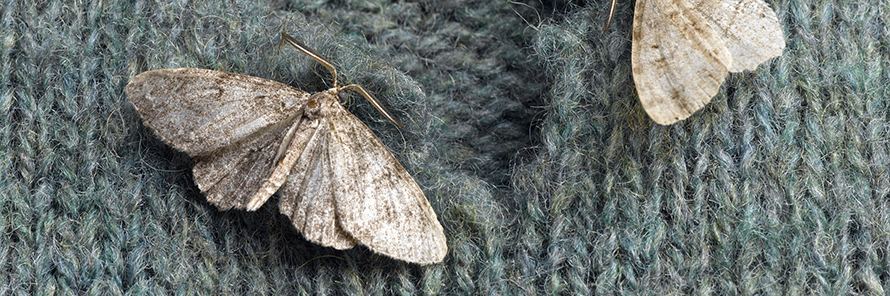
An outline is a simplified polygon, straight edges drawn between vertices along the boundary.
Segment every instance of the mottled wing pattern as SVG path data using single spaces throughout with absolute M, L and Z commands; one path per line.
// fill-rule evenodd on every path
M 193 169 L 193 175 L 196 183 L 200 189 L 206 196 L 208 201 L 214 204 L 221 210 L 227 210 L 232 208 L 245 209 L 252 196 L 260 190 L 277 164 L 274 159 L 288 126 L 281 126 L 274 130 L 266 133 L 259 134 L 244 141 L 221 148 L 215 153 L 204 156 L 195 157 L 196 164 Z
M 255 77 L 201 69 L 165 69 L 145 72 L 134 77 L 126 88 L 127 95 L 146 124 L 167 143 L 192 155 L 197 162 L 193 170 L 195 181 L 208 200 L 222 210 L 245 207 L 248 200 L 261 186 L 275 166 L 275 156 L 290 122 L 301 113 L 301 108 L 308 99 L 308 94 L 284 84 Z
M 775 13 L 763 0 L 690 0 L 691 4 L 709 21 L 714 29 L 722 38 L 732 57 L 732 64 L 729 69 L 730 72 L 739 72 L 743 70 L 755 71 L 759 64 L 773 57 L 781 55 L 785 45 L 783 34 Z
M 634 79 L 640 99 L 647 113 L 659 124 L 669 124 L 685 118 L 705 105 L 718 91 L 728 72 L 738 72 L 744 70 L 755 70 L 759 64 L 782 53 L 785 45 L 783 35 L 775 13 L 762 0 L 639 0 L 635 6 L 632 54 L 632 63 Z
M 438 222 L 436 215 L 422 191 L 412 178 L 385 146 L 360 120 L 337 104 L 329 119 L 331 127 L 329 145 L 333 174 L 336 185 L 334 195 L 340 225 L 358 241 L 375 251 L 405 260 L 426 264 L 443 261 L 447 248 L 442 226 Z
M 336 88 L 311 96 L 284 84 L 248 76 L 198 69 L 170 69 L 146 72 L 135 77 L 127 87 L 127 94 L 142 118 L 167 143 L 195 157 L 194 179 L 209 200 L 221 209 L 237 208 L 258 209 L 276 190 L 281 194 L 280 209 L 310 241 L 342 250 L 360 243 L 379 253 L 403 260 L 425 264 L 441 262 L 447 250 L 443 229 L 421 189 L 376 136 L 360 121 L 340 105 L 337 94 L 342 88 Z M 287 148 L 279 155 L 281 146 Z
M 150 127 L 167 143 L 194 156 L 203 156 L 253 136 L 267 133 L 289 123 L 300 114 L 301 108 L 309 98 L 309 94 L 282 83 L 250 76 L 203 69 L 181 68 L 148 71 L 135 76 L 126 87 L 126 94 L 146 124 Z
M 403 260 L 425 264 L 439 262 L 444 258 L 447 248 L 443 231 L 432 208 L 420 188 L 384 145 L 360 120 L 340 106 L 335 95 L 328 95 L 319 103 L 320 115 L 309 122 L 318 122 L 318 130 L 302 151 L 288 181 L 281 188 L 281 210 L 309 240 L 340 249 L 344 249 L 360 243 L 379 253 Z
M 637 0 L 635 9 L 633 26 L 632 63 L 634 82 L 643 107 L 653 120 L 661 124 L 669 124 L 687 117 L 707 103 L 718 91 L 720 86 L 727 75 L 728 65 L 732 65 L 732 56 L 720 37 L 711 27 L 703 16 L 686 0 Z
M 279 204 L 280 211 L 289 217 L 295 227 L 310 241 L 340 249 L 352 248 L 356 243 L 349 234 L 340 227 L 336 213 L 334 190 L 337 185 L 335 181 L 329 153 L 330 125 L 328 118 L 323 116 L 312 120 L 306 120 L 301 123 L 298 133 L 287 152 L 285 159 L 297 155 L 297 160 L 286 183 L 280 189 L 279 194 L 281 198 Z M 301 140 L 306 144 L 298 144 Z M 302 139 L 296 137 L 306 137 Z

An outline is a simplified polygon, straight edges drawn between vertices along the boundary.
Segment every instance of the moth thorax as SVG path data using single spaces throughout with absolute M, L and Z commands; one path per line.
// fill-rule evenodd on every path
M 318 117 L 324 108 L 329 108 L 331 104 L 339 103 L 333 98 L 335 97 L 330 90 L 318 93 L 311 96 L 309 100 L 304 107 L 304 114 L 311 118 L 315 118 Z

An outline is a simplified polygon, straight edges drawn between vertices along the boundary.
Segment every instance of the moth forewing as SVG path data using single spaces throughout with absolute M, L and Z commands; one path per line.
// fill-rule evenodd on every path
M 731 64 L 731 56 L 720 38 L 707 24 L 706 20 L 683 1 L 661 0 L 638 0 L 635 9 L 632 51 L 632 67 L 634 79 L 642 105 L 653 120 L 660 124 L 669 124 L 686 118 L 694 112 L 705 105 L 718 90 L 727 73 L 727 64 Z
M 262 190 L 263 183 L 267 181 L 269 174 L 276 168 L 276 164 L 273 160 L 276 148 L 287 130 L 287 125 L 271 132 L 260 134 L 240 143 L 232 145 L 215 153 L 203 156 L 193 156 L 195 160 L 193 175 L 200 190 L 206 195 L 208 200 L 222 210 L 233 208 L 244 209 L 258 190 Z
M 329 145 L 331 123 L 328 116 L 321 116 L 306 123 L 305 126 L 314 128 L 313 136 L 302 151 L 288 150 L 287 155 L 296 155 L 296 162 L 286 184 L 279 191 L 281 198 L 279 208 L 281 212 L 290 218 L 296 228 L 309 240 L 323 245 L 341 249 L 350 248 L 356 244 L 355 240 L 339 226 L 340 224 L 336 214 L 334 190 L 335 186 L 333 179 Z M 321 106 L 314 104 L 316 110 Z
M 299 155 L 285 184 L 281 186 L 280 210 L 292 220 L 295 226 L 311 241 L 341 249 L 360 243 L 379 253 L 395 258 L 423 264 L 440 262 L 447 251 L 443 231 L 434 212 L 417 184 L 376 136 L 357 118 L 341 106 L 338 97 L 333 89 L 313 96 L 305 113 L 308 119 L 304 125 L 317 124 L 317 129 L 308 144 L 302 149 L 289 148 L 281 163 L 288 163 L 292 156 Z M 297 142 L 301 132 L 297 132 L 293 142 Z
M 447 252 L 443 230 L 423 192 L 390 152 L 364 124 L 340 105 L 338 94 L 347 89 L 357 90 L 390 120 L 399 125 L 370 92 L 357 85 L 338 86 L 333 65 L 311 49 L 284 34 L 282 38 L 328 68 L 335 77 L 333 88 L 311 96 L 285 84 L 254 77 L 202 69 L 169 69 L 144 72 L 133 78 L 126 88 L 127 95 L 146 124 L 167 143 L 190 154 L 196 161 L 193 171 L 196 182 L 209 201 L 222 210 L 233 208 L 257 210 L 277 191 L 281 194 L 280 209 L 310 241 L 341 249 L 361 243 L 375 251 L 398 259 L 424 264 L 441 262 Z
M 292 124 L 284 138 L 281 143 L 274 159 L 275 162 L 279 162 L 288 148 L 299 127 L 299 122 L 296 123 Z M 300 118 L 301 122 L 303 118 Z
M 729 68 L 729 72 L 739 72 L 745 70 L 753 71 L 757 69 L 758 65 L 771 58 L 781 55 L 785 46 L 782 30 L 775 12 L 763 0 L 732 1 L 710 0 L 688 0 L 707 19 L 711 22 L 711 26 L 723 40 L 725 45 L 732 55 L 732 63 Z
M 275 167 L 263 183 L 262 187 L 254 193 L 248 202 L 246 208 L 249 211 L 254 211 L 260 208 L 286 181 L 299 157 L 301 156 L 304 149 L 319 135 L 317 133 L 318 121 L 300 119 L 296 120 L 279 146 L 287 148 L 283 152 L 279 151 L 274 159 Z
M 375 251 L 397 258 L 411 258 L 406 260 L 426 264 L 440 262 L 447 251 L 443 230 L 434 211 L 421 190 L 408 173 L 377 137 L 357 118 L 338 105 L 330 112 L 337 115 L 331 116 L 330 147 L 330 159 L 333 169 L 336 209 L 341 227 L 358 241 Z M 365 198 L 367 196 L 377 196 L 373 199 Z M 353 168 L 362 168 L 358 173 Z
M 644 108 L 653 120 L 660 124 L 670 124 L 686 118 L 706 104 L 719 90 L 721 84 L 730 71 L 753 70 L 761 63 L 780 54 L 784 46 L 781 30 L 774 12 L 761 0 L 638 0 L 635 7 L 633 29 L 632 61 L 633 75 L 639 97 Z
M 309 94 L 282 83 L 249 76 L 202 69 L 180 68 L 148 71 L 135 76 L 128 84 L 125 90 L 129 99 L 145 123 L 162 139 L 176 148 L 193 155 L 203 155 L 213 153 L 224 147 L 289 123 L 299 114 L 302 107 L 309 98 Z
M 300 114 L 303 106 L 309 98 L 309 94 L 281 83 L 249 76 L 202 69 L 182 68 L 147 71 L 135 76 L 126 87 L 127 96 L 146 125 L 168 144 L 191 155 L 197 161 L 192 173 L 197 184 L 208 200 L 222 210 L 233 208 L 244 208 L 252 194 L 258 190 L 272 168 L 274 152 L 289 123 Z M 264 172 L 259 174 L 246 172 Z

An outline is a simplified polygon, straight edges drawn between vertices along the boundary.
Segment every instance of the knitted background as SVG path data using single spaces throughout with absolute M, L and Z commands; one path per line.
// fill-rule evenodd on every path
M 710 105 L 673 126 L 659 126 L 647 117 L 636 96 L 630 70 L 632 1 L 621 1 L 612 27 L 602 32 L 608 1 L 572 2 L 442 0 L 438 1 L 193 1 L 153 2 L 8 0 L 0 4 L 0 273 L 0 294 L 461 294 L 886 294 L 890 288 L 890 170 L 890 2 L 882 0 L 770 0 L 783 28 L 787 45 L 783 55 L 761 65 L 757 71 L 730 75 Z M 406 127 L 397 128 L 355 94 L 348 105 L 388 146 L 424 190 L 444 227 L 450 251 L 442 264 L 421 267 L 377 255 L 363 247 L 340 251 L 307 242 L 278 211 L 276 196 L 257 212 L 215 210 L 193 183 L 190 158 L 161 142 L 141 121 L 122 90 L 132 76 L 146 70 L 174 67 L 208 68 L 274 79 L 313 93 L 326 89 L 332 81 L 324 68 L 291 47 L 276 47 L 282 30 L 302 40 L 336 64 L 344 82 L 361 84 L 376 94 Z

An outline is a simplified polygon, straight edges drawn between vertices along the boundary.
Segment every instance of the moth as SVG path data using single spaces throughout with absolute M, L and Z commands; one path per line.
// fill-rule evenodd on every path
M 339 97 L 346 89 L 360 93 L 388 119 L 399 125 L 370 92 L 358 85 L 338 86 L 336 69 L 326 58 L 284 33 L 280 44 L 287 42 L 328 69 L 333 77 L 333 88 L 313 95 L 282 83 L 250 76 L 202 69 L 184 68 L 147 71 L 137 75 L 126 85 L 126 94 L 145 123 L 166 143 L 187 153 L 195 159 L 193 173 L 195 181 L 208 200 L 221 210 L 236 209 L 256 210 L 278 191 L 280 212 L 289 217 L 295 227 L 310 241 L 338 249 L 347 249 L 361 243 L 378 253 L 402 260 L 422 264 L 441 262 L 447 251 L 443 229 L 422 190 L 392 154 L 364 124 L 342 106 Z
M 632 46 L 632 72 L 638 95 L 647 114 L 657 123 L 667 125 L 686 118 L 709 102 L 717 92 L 729 72 L 754 71 L 760 63 L 782 54 L 785 44 L 782 31 L 775 13 L 763 0 L 637 0 L 634 12 Z M 617 1 L 613 0 L 607 27 Z

